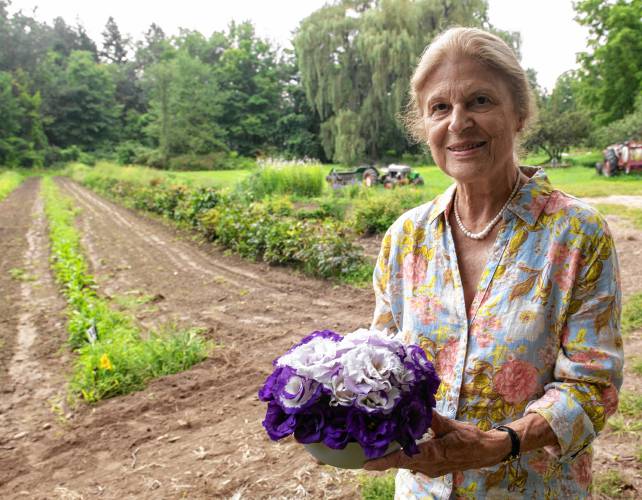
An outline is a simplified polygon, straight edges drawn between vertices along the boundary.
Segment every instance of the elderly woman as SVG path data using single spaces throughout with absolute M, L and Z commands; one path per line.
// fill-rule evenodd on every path
M 456 28 L 444 32 L 426 49 L 413 76 L 411 87 L 415 135 L 427 143 L 438 166 L 456 182 L 441 196 L 402 215 L 386 232 L 374 275 L 376 309 L 372 327 L 391 331 L 406 343 L 420 344 L 433 362 L 442 380 L 432 428 L 435 437 L 420 445 L 421 454 L 408 458 L 401 451 L 366 464 L 371 471 L 397 467 L 396 498 L 586 498 L 591 484 L 591 443 L 617 406 L 617 394 L 622 381 L 623 352 L 619 329 L 620 297 L 618 266 L 612 238 L 604 220 L 588 205 L 553 188 L 542 169 L 517 166 L 517 140 L 532 114 L 531 94 L 527 78 L 511 49 L 500 38 L 478 29 Z

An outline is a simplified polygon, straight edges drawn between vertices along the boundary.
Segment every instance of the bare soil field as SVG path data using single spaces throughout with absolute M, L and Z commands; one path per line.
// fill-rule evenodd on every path
M 192 236 L 118 206 L 64 178 L 58 183 L 81 210 L 77 225 L 100 290 L 130 312 L 148 329 L 170 322 L 185 326 L 200 326 L 217 345 L 209 358 L 187 372 L 155 380 L 145 390 L 90 406 L 82 404 L 69 408 L 65 402 L 65 379 L 72 357 L 66 354 L 64 304 L 48 270 L 48 238 L 36 180 L 29 180 L 0 204 L 0 395 L 0 498 L 67 499 L 94 498 L 214 499 L 358 498 L 356 474 L 316 464 L 294 440 L 272 443 L 261 426 L 265 408 L 255 394 L 270 370 L 272 360 L 308 332 L 328 327 L 343 333 L 369 324 L 373 303 L 372 292 L 308 278 L 285 268 L 276 268 L 230 256 L 213 246 L 192 241 Z M 597 471 L 619 468 L 639 493 L 642 489 L 639 463 L 633 457 L 640 438 L 607 432 L 598 440 L 595 466 Z M 608 218 L 617 241 L 626 295 L 642 290 L 642 268 L 638 254 L 642 235 L 617 218 Z M 635 334 L 626 345 L 627 356 L 640 355 L 642 341 Z M 640 391 L 639 377 L 628 377 L 624 387 Z

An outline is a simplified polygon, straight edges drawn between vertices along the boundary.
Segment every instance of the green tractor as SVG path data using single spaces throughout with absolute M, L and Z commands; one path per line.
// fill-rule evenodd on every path
M 376 185 L 382 185 L 386 188 L 393 188 L 399 185 L 423 185 L 424 181 L 420 174 L 414 171 L 408 166 L 404 165 L 390 164 L 388 167 L 378 168 L 372 165 L 363 165 L 349 171 L 339 171 L 334 167 L 326 177 L 326 181 L 335 189 L 344 186 L 360 183 L 368 187 L 372 187 Z

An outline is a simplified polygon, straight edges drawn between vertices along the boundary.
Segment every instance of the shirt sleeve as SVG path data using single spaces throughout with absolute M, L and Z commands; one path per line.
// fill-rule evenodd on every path
M 618 391 L 622 384 L 623 354 L 620 330 L 621 298 L 618 262 L 612 238 L 605 225 L 591 241 L 592 252 L 585 254 L 586 264 L 580 268 L 566 314 L 566 321 L 561 330 L 561 343 L 554 369 L 554 381 L 545 386 L 545 393 L 540 399 L 530 402 L 524 412 L 541 414 L 547 421 L 558 439 L 558 445 L 546 448 L 562 462 L 571 461 L 591 443 L 604 426 L 608 416 L 616 411 L 618 400 Z
M 390 293 L 391 266 L 390 260 L 392 237 L 392 227 L 386 233 L 383 239 L 378 258 L 373 273 L 373 285 L 375 297 L 375 309 L 371 325 L 371 329 L 385 331 L 391 336 L 396 335 L 399 331 L 399 327 L 394 318 L 391 304 Z

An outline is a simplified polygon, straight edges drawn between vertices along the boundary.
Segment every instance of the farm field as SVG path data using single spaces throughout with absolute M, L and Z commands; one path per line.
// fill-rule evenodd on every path
M 143 331 L 148 331 L 168 322 L 184 328 L 200 328 L 215 346 L 207 360 L 184 372 L 154 380 L 142 391 L 90 405 L 67 403 L 65 385 L 72 366 L 71 354 L 63 347 L 66 340 L 64 313 L 66 305 L 48 267 L 49 244 L 40 181 L 31 177 L 0 203 L 1 260 L 0 286 L 8 299 L 0 304 L 3 321 L 0 342 L 0 386 L 3 392 L 0 409 L 0 497 L 5 498 L 232 498 L 358 498 L 358 473 L 339 471 L 313 463 L 302 447 L 291 440 L 276 444 L 268 440 L 260 423 L 265 411 L 255 394 L 270 369 L 271 360 L 309 331 L 328 327 L 344 333 L 368 324 L 374 301 L 369 287 L 361 289 L 309 277 L 295 270 L 247 261 L 176 228 L 118 205 L 66 178 L 56 180 L 58 188 L 78 209 L 77 228 L 100 294 L 121 310 L 133 315 Z M 595 485 L 602 498 L 634 497 L 642 488 L 640 413 L 642 334 L 633 330 L 626 338 L 627 373 L 623 393 L 624 404 L 596 444 Z M 627 300 L 642 292 L 642 271 L 639 267 L 641 231 L 618 215 L 608 215 L 620 258 L 623 289 Z M 380 235 L 367 237 L 367 250 L 376 251 Z

